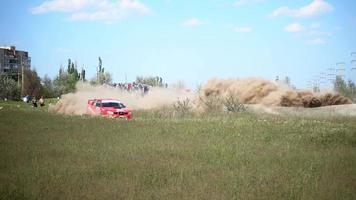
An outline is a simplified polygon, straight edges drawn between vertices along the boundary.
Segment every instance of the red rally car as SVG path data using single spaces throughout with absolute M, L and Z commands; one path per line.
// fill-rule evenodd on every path
M 127 108 L 124 104 L 117 100 L 113 99 L 94 99 L 92 100 L 88 100 L 87 110 L 88 114 L 100 115 L 104 117 L 117 118 L 121 118 L 132 119 L 132 115 L 131 110 Z

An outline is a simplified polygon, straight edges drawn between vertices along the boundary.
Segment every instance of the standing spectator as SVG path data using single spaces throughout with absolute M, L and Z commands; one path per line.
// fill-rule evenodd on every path
M 40 100 L 39 98 L 39 103 L 41 107 L 45 106 L 45 101 L 43 96 L 41 96 Z
M 35 97 L 33 97 L 32 102 L 32 106 L 35 108 L 37 108 L 37 101 Z
M 130 83 L 129 82 L 127 90 L 130 92 L 131 92 L 132 88 L 132 84 Z
M 143 90 L 144 90 L 144 94 L 147 94 L 149 90 L 149 87 L 146 85 L 144 85 Z

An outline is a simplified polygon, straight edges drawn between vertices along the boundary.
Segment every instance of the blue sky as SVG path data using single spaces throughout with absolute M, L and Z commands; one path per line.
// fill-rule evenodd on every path
M 341 61 L 346 62 L 346 75 L 350 77 L 350 52 L 356 52 L 356 0 L 295 0 L 291 1 L 279 0 L 199 0 L 193 1 L 171 0 L 15 0 L 1 2 L 0 35 L 0 45 L 15 45 L 18 49 L 29 51 L 32 58 L 32 65 L 42 77 L 45 73 L 52 77 L 56 75 L 61 64 L 66 65 L 68 57 L 76 60 L 79 67 L 84 66 L 89 77 L 93 76 L 98 62 L 98 56 L 102 57 L 104 67 L 112 73 L 115 81 L 134 80 L 136 76 L 158 75 L 163 77 L 169 84 L 182 79 L 188 86 L 193 87 L 214 77 L 226 78 L 255 76 L 273 79 L 277 76 L 289 76 L 294 84 L 299 88 L 307 87 L 307 82 Z

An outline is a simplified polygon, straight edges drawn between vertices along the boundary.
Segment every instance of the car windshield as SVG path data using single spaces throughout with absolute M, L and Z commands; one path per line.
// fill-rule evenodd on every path
M 121 108 L 125 108 L 125 107 L 122 103 L 116 102 L 103 102 L 102 105 L 102 107 L 111 107 L 121 109 Z

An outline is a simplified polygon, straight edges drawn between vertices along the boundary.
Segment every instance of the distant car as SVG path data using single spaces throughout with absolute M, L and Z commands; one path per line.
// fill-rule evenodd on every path
M 113 118 L 121 118 L 132 119 L 132 114 L 130 109 L 126 108 L 126 107 L 123 103 L 118 100 L 110 99 L 95 99 L 91 100 L 88 100 L 87 109 L 88 114 L 100 115 L 104 117 Z

